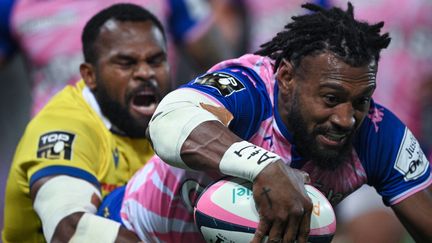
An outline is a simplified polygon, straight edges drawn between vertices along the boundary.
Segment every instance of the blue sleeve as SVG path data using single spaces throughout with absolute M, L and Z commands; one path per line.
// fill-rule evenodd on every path
M 273 111 L 272 105 L 264 84 L 260 77 L 251 69 L 243 67 L 230 67 L 214 72 L 205 74 L 183 86 L 196 89 L 210 95 L 215 98 L 220 102 L 232 113 L 234 117 L 229 126 L 230 130 L 243 139 L 248 140 L 258 129 L 262 121 L 266 119 L 272 115 Z
M 202 21 L 207 20 L 210 13 L 210 8 L 207 1 L 203 0 L 194 1 L 188 0 L 169 0 L 171 11 L 171 15 L 169 18 L 169 29 L 175 41 L 179 42 L 183 41 L 187 33 Z
M 429 163 L 421 148 L 419 143 L 407 127 L 393 114 L 385 108 L 377 104 L 373 103 L 368 115 L 362 124 L 355 142 L 355 148 L 364 167 L 368 178 L 368 184 L 375 187 L 378 193 L 382 196 L 383 200 L 386 205 L 393 205 L 411 194 L 427 186 L 431 181 L 431 173 Z
M 10 31 L 10 19 L 14 2 L 14 0 L 3 0 L 1 1 L 0 2 L 0 58 L 4 58 L 5 59 L 10 56 L 14 53 L 16 49 L 16 45 L 13 39 L 12 38 Z
M 125 192 L 126 186 L 122 186 L 115 189 L 107 195 L 104 198 L 96 214 L 100 216 L 121 223 L 123 227 L 124 225 L 121 219 L 121 215 L 120 213 L 124 196 Z

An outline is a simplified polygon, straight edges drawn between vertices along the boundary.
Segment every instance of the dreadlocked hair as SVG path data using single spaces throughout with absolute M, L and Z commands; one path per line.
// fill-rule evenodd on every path
M 271 57 L 275 62 L 275 71 L 283 59 L 289 60 L 297 68 L 302 58 L 308 55 L 313 55 L 329 51 L 335 54 L 348 64 L 356 67 L 364 65 L 374 60 L 378 62 L 381 50 L 387 47 L 391 41 L 388 33 L 380 35 L 380 31 L 385 22 L 380 22 L 372 25 L 354 19 L 353 6 L 349 1 L 347 11 L 334 7 L 330 9 L 325 9 L 317 5 L 309 3 L 301 5 L 314 13 L 292 17 L 293 21 L 284 26 L 284 30 L 280 32 L 270 41 L 260 46 L 262 48 L 254 54 Z

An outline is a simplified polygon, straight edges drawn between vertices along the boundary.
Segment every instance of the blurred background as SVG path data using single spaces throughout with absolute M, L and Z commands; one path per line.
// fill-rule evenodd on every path
M 3 229 L 3 218 L 4 196 L 7 175 L 9 170 L 15 148 L 23 132 L 26 125 L 30 118 L 30 107 L 31 99 L 29 75 L 23 70 L 26 70 L 23 59 L 21 55 L 17 55 L 5 66 L 0 69 L 0 79 L 1 83 L 0 94 L 0 174 L 0 228 Z
M 0 196 L 0 230 L 3 225 L 4 188 L 15 148 L 27 123 L 49 99 L 55 93 L 67 84 L 76 82 L 79 77 L 78 67 L 82 59 L 80 48 L 80 31 L 92 14 L 115 1 L 58 0 L 54 1 L 22 0 L 0 0 Z M 173 68 L 173 85 L 176 86 L 186 82 L 220 60 L 256 51 L 261 44 L 269 40 L 289 22 L 291 16 L 305 13 L 299 6 L 305 1 L 295 0 L 191 0 L 165 1 L 138 0 L 131 1 L 147 7 L 159 17 L 167 29 L 172 55 L 170 61 Z M 370 1 L 352 0 L 357 18 L 372 22 L 385 21 L 384 31 L 389 32 L 392 39 L 390 47 L 382 52 L 377 81 L 378 87 L 374 96 L 375 100 L 389 108 L 406 123 L 421 142 L 425 152 L 432 155 L 432 44 L 432 0 L 380 0 Z M 338 233 L 333 242 L 381 242 L 413 242 L 391 211 L 383 206 L 374 189 L 366 186 L 349 197 L 338 207 Z M 347 0 L 314 0 L 323 7 L 340 6 L 346 8 Z M 183 19 L 195 21 L 188 27 L 175 26 Z

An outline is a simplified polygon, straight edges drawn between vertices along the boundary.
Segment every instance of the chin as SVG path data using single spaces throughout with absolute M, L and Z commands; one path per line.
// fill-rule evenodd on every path
M 345 146 L 340 146 L 334 147 L 336 146 L 331 146 L 319 145 L 317 151 L 320 154 L 322 154 L 329 157 L 336 157 L 340 154 L 343 153 Z
M 145 136 L 145 132 L 148 126 L 151 116 L 141 116 L 143 115 L 137 116 L 137 115 L 130 112 L 128 119 L 124 118 L 120 123 L 115 124 L 118 128 L 124 132 L 128 136 L 132 138 L 144 138 Z
M 151 119 L 151 116 L 147 116 L 145 117 L 141 117 L 137 119 L 135 119 L 135 123 L 136 123 L 138 127 L 140 127 L 145 130 L 146 130 Z
M 340 166 L 340 165 L 348 160 L 350 155 L 351 147 L 348 147 L 344 146 L 339 149 L 320 148 L 315 151 L 315 161 L 318 166 L 324 169 L 331 170 L 333 170 Z
M 129 111 L 130 118 L 131 117 L 134 121 L 134 122 L 141 125 L 141 124 L 145 123 L 145 126 L 147 126 L 149 121 L 150 121 L 154 113 L 150 114 L 144 114 L 135 112 L 132 110 L 133 111 Z

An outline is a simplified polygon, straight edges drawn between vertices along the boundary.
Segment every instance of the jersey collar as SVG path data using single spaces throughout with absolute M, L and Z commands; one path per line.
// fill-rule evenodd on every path
M 292 144 L 293 144 L 293 137 L 291 133 L 289 132 L 287 128 L 283 122 L 281 117 L 278 111 L 278 81 L 276 80 L 274 88 L 274 115 L 276 122 L 278 128 L 282 135 Z
M 83 94 L 84 99 L 96 113 L 101 119 L 104 124 L 108 130 L 111 130 L 112 126 L 112 124 L 102 113 L 99 105 L 94 95 L 87 86 L 85 86 L 82 91 L 82 96 Z
M 283 136 L 283 137 L 289 141 L 292 147 L 291 148 L 291 167 L 296 168 L 301 168 L 305 162 L 306 160 L 298 153 L 296 144 L 294 142 L 293 136 L 289 131 L 283 122 L 281 117 L 278 111 L 278 80 L 276 80 L 274 88 L 274 115 L 276 122 L 277 127 L 280 132 Z

